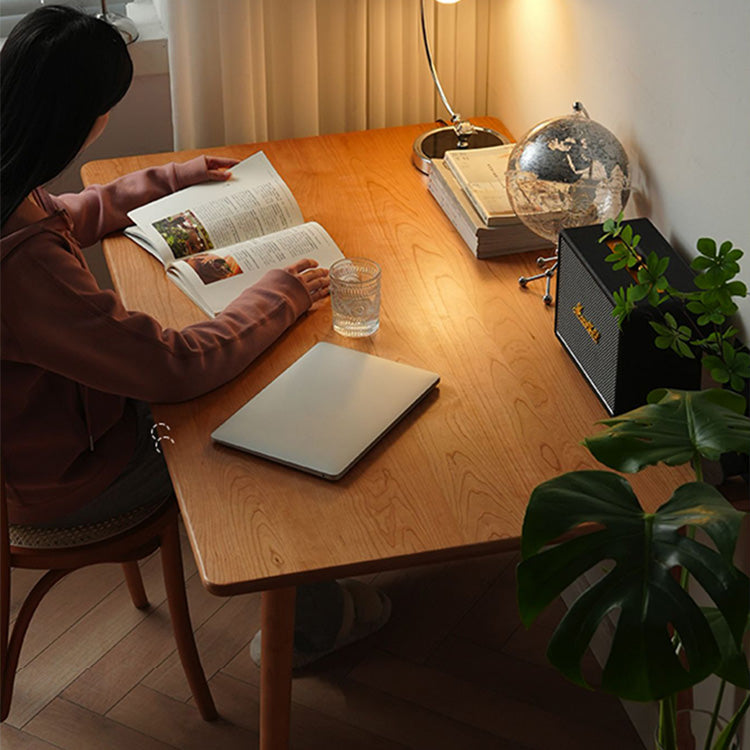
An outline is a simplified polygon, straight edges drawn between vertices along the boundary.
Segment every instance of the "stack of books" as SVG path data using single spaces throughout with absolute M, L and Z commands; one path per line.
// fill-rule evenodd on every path
M 554 247 L 551 243 L 537 235 L 525 226 L 512 210 L 505 186 L 505 173 L 510 152 L 514 144 L 477 149 L 447 151 L 444 159 L 432 159 L 428 188 L 470 250 L 479 259 L 532 250 L 540 250 Z

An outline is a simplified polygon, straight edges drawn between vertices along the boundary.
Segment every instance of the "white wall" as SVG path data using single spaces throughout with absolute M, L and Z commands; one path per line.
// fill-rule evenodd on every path
M 47 186 L 51 193 L 56 193 L 81 189 L 80 167 L 88 161 L 108 158 L 172 150 L 172 123 L 169 93 L 169 76 L 165 75 L 136 76 L 130 89 L 121 102 L 112 110 L 109 122 L 103 134 L 68 166 L 65 171 Z
M 743 0 L 492 0 L 491 37 L 495 42 L 491 53 L 489 83 L 489 113 L 502 119 L 517 139 L 537 122 L 569 112 L 572 102 L 582 100 L 591 116 L 617 134 L 632 160 L 636 191 L 628 207 L 627 216 L 648 216 L 675 247 L 687 255 L 695 255 L 695 241 L 702 236 L 731 240 L 746 252 L 742 278 L 750 287 L 750 2 Z M 750 336 L 750 297 L 739 303 L 746 341 Z
M 488 112 L 502 119 L 517 139 L 539 121 L 570 112 L 573 101 L 581 100 L 591 116 L 617 134 L 630 156 L 636 190 L 627 209 L 627 216 L 648 216 L 678 251 L 692 257 L 697 238 L 709 235 L 720 241 L 730 239 L 745 252 L 742 278 L 750 287 L 750 1 L 743 0 L 491 0 L 491 37 L 495 42 L 490 58 Z M 716 686 L 715 681 L 696 690 L 696 703 L 710 709 Z M 750 297 L 739 302 L 744 341 L 750 340 Z M 652 730 L 641 714 L 631 714 L 647 742 Z M 724 709 L 729 716 L 736 707 L 737 693 L 728 689 Z

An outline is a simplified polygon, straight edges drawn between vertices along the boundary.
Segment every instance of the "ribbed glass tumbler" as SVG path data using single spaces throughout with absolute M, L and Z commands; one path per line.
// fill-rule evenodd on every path
M 379 329 L 381 286 L 381 270 L 379 265 L 371 260 L 363 258 L 344 258 L 332 264 L 330 268 L 330 290 L 332 310 L 333 327 L 336 332 L 344 336 L 355 337 L 369 336 Z

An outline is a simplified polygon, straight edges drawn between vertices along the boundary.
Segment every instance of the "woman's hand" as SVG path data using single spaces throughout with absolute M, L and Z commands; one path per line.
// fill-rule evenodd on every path
M 204 155 L 207 170 L 208 180 L 213 181 L 225 181 L 231 178 L 231 173 L 230 168 L 239 163 L 239 160 L 225 157 L 212 156 Z
M 314 303 L 328 296 L 329 292 L 329 273 L 328 269 L 319 267 L 317 261 L 308 258 L 304 258 L 283 269 L 297 278 L 298 278 L 305 287 Z

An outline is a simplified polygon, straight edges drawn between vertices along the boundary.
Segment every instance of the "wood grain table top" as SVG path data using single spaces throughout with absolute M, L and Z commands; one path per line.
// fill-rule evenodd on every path
M 209 152 L 243 158 L 262 149 L 294 193 L 306 219 L 321 222 L 347 256 L 369 256 L 383 267 L 381 329 L 370 338 L 348 339 L 333 333 L 328 300 L 306 315 L 239 377 L 212 393 L 186 403 L 153 406 L 156 419 L 168 423 L 174 443 L 162 442 L 203 583 L 213 592 L 224 595 L 499 551 L 518 545 L 527 500 L 535 485 L 564 471 L 599 467 L 580 442 L 607 413 L 553 334 L 554 309 L 542 303 L 543 284 L 519 289 L 517 277 L 535 272 L 535 252 L 479 261 L 472 255 L 427 190 L 427 180 L 410 162 L 412 142 L 429 124 L 186 152 L 140 156 L 92 162 L 83 168 L 84 183 L 105 182 L 136 169 Z M 210 432 L 318 341 L 327 341 L 439 372 L 440 388 L 393 429 L 340 480 L 331 482 L 211 443 Z M 162 266 L 123 235 L 105 240 L 105 254 L 117 289 L 128 307 L 150 313 L 165 326 L 180 328 L 206 318 L 165 276 Z M 655 468 L 630 478 L 646 507 L 652 510 L 668 498 L 674 486 L 690 476 L 685 470 Z M 478 123 L 504 129 L 495 119 L 479 118 Z

